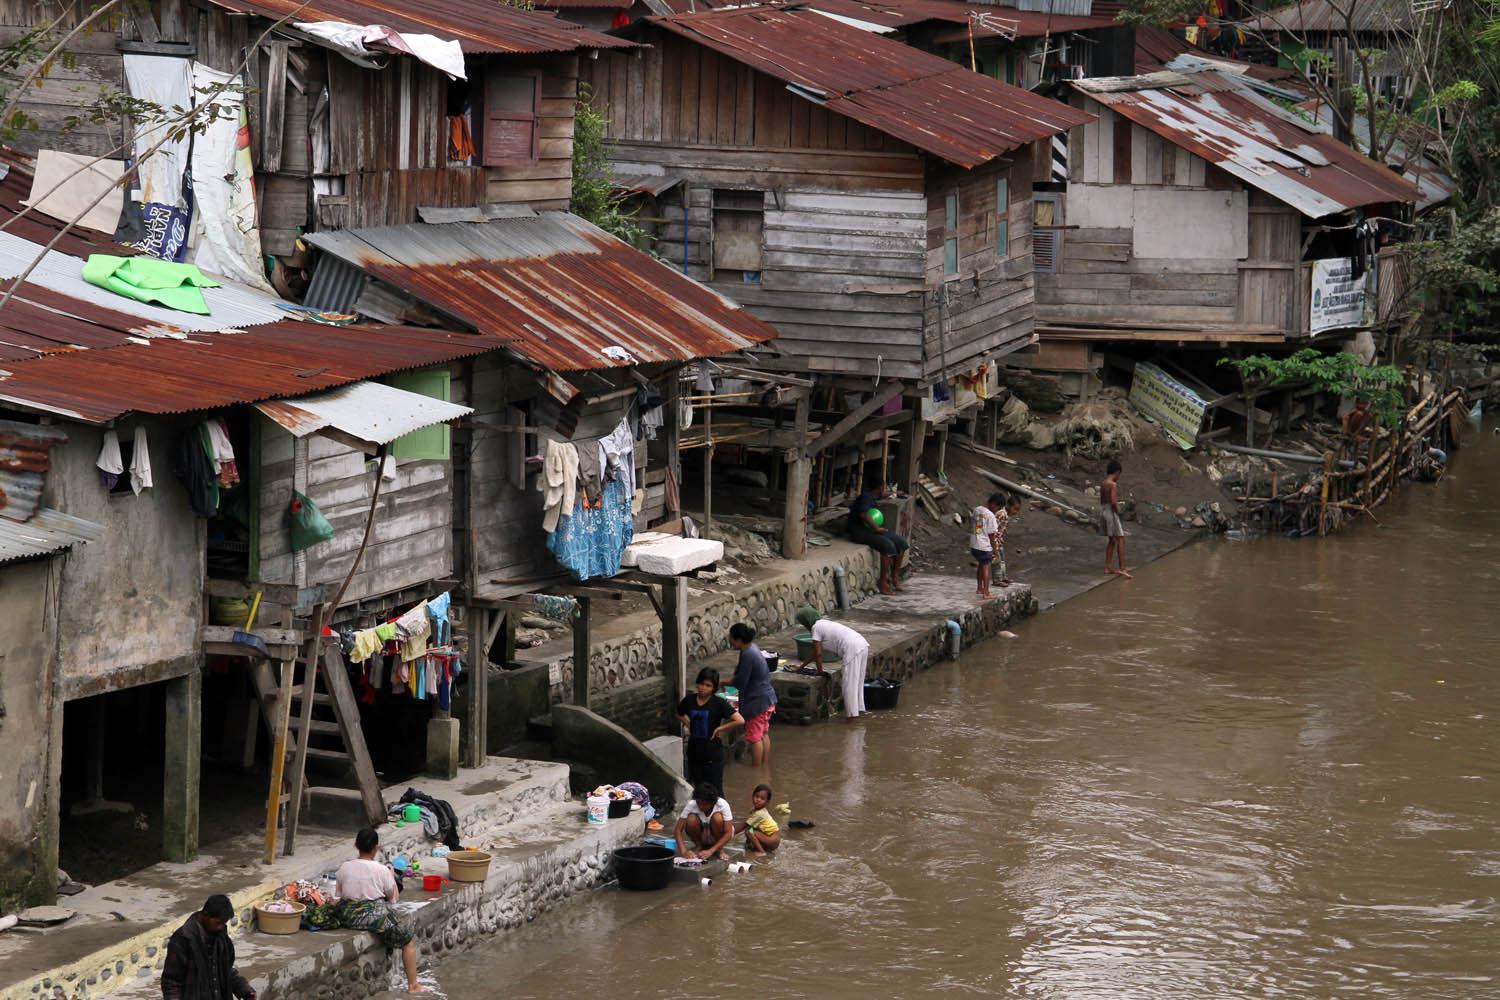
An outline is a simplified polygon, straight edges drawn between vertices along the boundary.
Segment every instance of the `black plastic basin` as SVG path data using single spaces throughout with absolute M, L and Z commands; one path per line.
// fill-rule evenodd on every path
M 864 685 L 864 697 L 866 709 L 871 711 L 893 709 L 897 707 L 902 686 L 902 682 L 883 679 L 868 680 Z
M 635 891 L 650 891 L 662 889 L 668 885 L 672 875 L 674 852 L 658 845 L 642 845 L 617 849 L 613 853 L 616 874 L 622 888 Z

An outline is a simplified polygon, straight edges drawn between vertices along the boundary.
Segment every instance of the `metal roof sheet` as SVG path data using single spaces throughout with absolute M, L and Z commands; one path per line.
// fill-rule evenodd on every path
M 406 33 L 423 33 L 457 41 L 465 53 L 543 53 L 575 51 L 581 49 L 615 49 L 635 47 L 633 42 L 597 32 L 547 14 L 527 10 L 496 0 L 425 0 L 419 3 L 380 0 L 211 0 L 216 6 L 236 12 L 257 15 L 274 21 L 289 17 L 302 22 L 338 21 L 361 25 L 378 24 Z
M 1182 73 L 1164 72 L 1138 77 L 1096 78 L 1072 82 L 1080 92 L 1256 188 L 1314 218 L 1372 204 L 1417 202 L 1421 196 L 1417 188 L 1388 168 L 1356 152 L 1227 75 L 1218 72 Z
M 1365 0 L 1359 3 L 1336 3 L 1331 0 L 1304 0 L 1270 10 L 1240 22 L 1245 30 L 1261 32 L 1322 33 L 1330 32 L 1407 33 L 1414 23 L 1411 0 Z
M 472 408 L 378 383 L 360 381 L 328 391 L 294 399 L 270 400 L 256 404 L 258 410 L 299 438 L 326 430 L 334 430 L 359 441 L 377 445 L 387 444 L 406 434 L 436 424 L 458 419 L 474 412 Z
M 60 427 L 0 419 L 0 517 L 23 521 L 32 517 L 38 510 L 50 463 L 50 449 L 66 442 L 67 436 Z
M 1088 122 L 1093 116 L 1019 88 L 990 79 L 940 57 L 826 17 L 805 8 L 758 6 L 648 19 L 649 23 L 705 46 L 747 66 L 788 83 L 794 94 L 962 167 L 973 168 L 1031 142 Z
M 495 341 L 466 333 L 408 327 L 365 325 L 337 327 L 299 321 L 285 321 L 238 332 L 196 335 L 188 339 L 160 339 L 103 349 L 57 353 L 16 363 L 0 363 L 0 401 L 100 424 L 130 412 L 167 415 L 282 397 L 294 397 L 383 374 L 430 366 L 496 350 Z
M 735 352 L 772 339 L 777 331 L 722 296 L 572 214 L 545 211 L 537 216 L 480 223 L 423 224 L 318 233 L 306 238 L 316 246 L 484 333 L 492 349 L 498 336 L 513 351 L 539 366 L 556 371 L 600 369 L 643 363 L 682 361 Z
M 977 40 L 996 37 L 1011 38 L 1029 38 L 1100 29 L 1122 27 L 1121 23 L 1111 17 L 1048 14 L 1041 11 L 1026 11 L 1004 7 L 996 7 L 983 11 L 988 17 L 975 22 L 973 37 Z M 936 35 L 932 40 L 941 43 L 966 41 L 969 35 L 968 27 Z
M 0 564 L 46 555 L 81 544 L 97 540 L 104 530 L 101 525 L 48 508 L 43 508 L 27 521 L 19 522 L 0 517 Z

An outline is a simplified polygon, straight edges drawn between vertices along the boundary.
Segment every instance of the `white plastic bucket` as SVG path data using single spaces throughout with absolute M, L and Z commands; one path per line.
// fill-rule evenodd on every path
M 607 796 L 591 796 L 586 799 L 588 823 L 592 825 L 604 825 L 607 821 L 609 804 L 610 800 Z

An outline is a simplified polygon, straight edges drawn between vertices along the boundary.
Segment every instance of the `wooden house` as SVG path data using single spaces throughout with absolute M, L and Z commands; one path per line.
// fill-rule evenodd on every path
M 1034 195 L 1037 226 L 1037 308 L 1042 354 L 1037 367 L 1086 375 L 1100 363 L 1092 349 L 1106 344 L 1295 345 L 1337 330 L 1342 337 L 1387 326 L 1405 303 L 1399 259 L 1390 246 L 1420 194 L 1408 181 L 1333 139 L 1323 127 L 1277 105 L 1243 77 L 1206 70 L 1075 81 L 1073 103 L 1096 117 L 1071 133 L 1068 178 L 1062 190 Z
M 907 465 L 894 478 L 908 484 L 925 435 L 921 406 L 932 386 L 971 373 L 1030 342 L 1033 292 L 1029 199 L 1033 144 L 1088 119 L 1086 115 L 807 8 L 745 7 L 638 21 L 628 33 L 651 47 L 634 56 L 603 53 L 584 67 L 583 78 L 608 119 L 607 141 L 618 172 L 649 196 L 641 217 L 655 220 L 658 255 L 777 326 L 776 354 L 761 365 L 858 392 L 900 381 L 910 404 L 903 433 Z M 843 398 L 821 406 L 823 426 L 857 438 L 859 426 L 839 426 Z M 870 410 L 861 415 L 876 420 L 902 420 Z

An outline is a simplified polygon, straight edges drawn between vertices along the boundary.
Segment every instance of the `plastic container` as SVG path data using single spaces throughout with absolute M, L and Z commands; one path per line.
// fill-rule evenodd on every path
M 431 874 L 423 875 L 422 886 L 423 891 L 433 892 L 440 891 L 444 883 L 450 880 L 440 876 Z
M 278 935 L 288 935 L 296 933 L 300 928 L 302 915 L 306 908 L 302 903 L 288 902 L 291 909 L 287 912 L 268 911 L 259 903 L 254 908 L 256 926 L 262 933 Z
M 447 856 L 449 879 L 455 882 L 483 882 L 487 876 L 492 858 L 488 852 L 476 850 L 451 851 Z
M 621 799 L 609 799 L 607 818 L 612 819 L 627 817 L 631 813 L 631 808 L 634 803 L 632 798 L 628 797 Z
M 902 687 L 902 682 L 880 678 L 872 680 L 867 680 L 864 685 L 864 697 L 866 710 L 886 710 L 896 708 Z
M 808 662 L 812 660 L 814 653 L 814 641 L 811 633 L 799 633 L 794 637 L 796 643 L 799 662 Z
M 778 652 L 767 650 L 761 650 L 769 671 L 775 671 L 779 668 L 780 656 Z
M 610 800 L 607 796 L 589 796 L 586 801 L 588 823 L 592 825 L 603 825 L 608 819 Z
M 406 804 L 402 811 L 402 819 L 408 823 L 415 823 L 420 822 L 422 818 L 420 807 L 415 804 Z
M 649 844 L 616 849 L 613 853 L 616 874 L 623 889 L 635 891 L 655 891 L 666 887 L 672 877 L 674 852 L 664 847 Z

